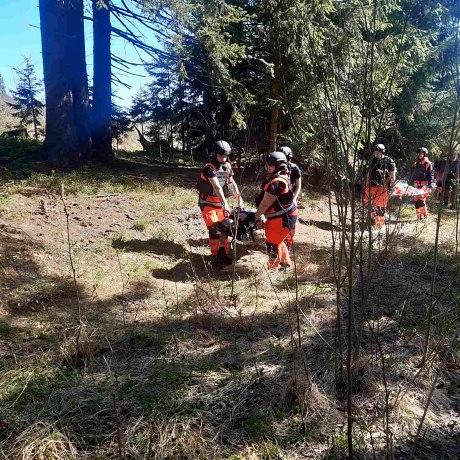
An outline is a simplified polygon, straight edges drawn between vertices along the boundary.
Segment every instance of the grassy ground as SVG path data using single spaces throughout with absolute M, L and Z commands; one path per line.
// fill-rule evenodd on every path
M 196 205 L 196 169 L 182 168 L 169 169 L 137 155 L 96 171 L 91 168 L 63 175 L 50 172 L 5 171 L 0 196 L 0 451 L 5 458 L 100 459 L 125 458 L 329 459 L 344 458 L 346 451 L 346 399 L 335 383 L 335 294 L 331 260 L 331 229 L 326 195 L 305 193 L 296 236 L 296 272 L 268 274 L 261 235 L 255 242 L 237 246 L 237 265 L 214 273 L 209 265 L 206 232 Z M 385 458 L 385 394 L 390 402 L 388 432 L 397 458 L 408 458 L 432 378 L 441 372 L 426 419 L 424 435 L 415 459 L 459 458 L 459 377 L 458 344 L 448 351 L 448 338 L 458 318 L 460 287 L 456 271 L 454 212 L 446 212 L 441 231 L 441 253 L 435 297 L 442 294 L 434 309 L 433 333 L 428 366 L 420 371 L 419 366 L 423 345 L 424 317 L 433 269 L 432 249 L 435 221 L 415 223 L 408 214 L 392 228 L 397 236 L 377 235 L 374 273 L 360 358 L 353 362 L 353 404 L 357 458 Z M 310 393 L 303 393 L 308 383 L 292 352 L 292 335 L 297 333 L 297 311 L 306 360 L 313 386 Z M 60 194 L 62 182 L 69 214 L 70 243 L 76 275 L 75 285 L 69 261 L 66 218 Z M 248 203 L 251 199 L 254 185 L 248 180 L 242 187 Z

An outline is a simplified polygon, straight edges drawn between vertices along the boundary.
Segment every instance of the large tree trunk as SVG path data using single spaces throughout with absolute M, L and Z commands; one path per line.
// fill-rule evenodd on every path
M 83 0 L 39 0 L 46 107 L 46 136 L 44 146 L 45 153 L 50 164 L 59 168 L 76 167 L 86 162 L 89 158 L 91 146 L 88 118 L 88 88 L 85 55 L 83 16 Z
M 168 113 L 170 129 L 169 141 L 170 151 L 170 157 L 173 161 L 174 159 L 173 138 L 173 112 L 172 108 L 171 91 L 171 84 L 169 71 L 168 70 L 167 76 L 168 98 Z
M 205 130 L 205 143 L 208 153 L 212 153 L 211 152 L 213 141 L 212 118 L 212 90 L 211 81 L 209 78 L 205 80 L 205 85 L 203 89 L 203 102 L 204 108 Z
M 98 8 L 98 0 L 92 0 L 93 6 L 93 37 L 94 49 L 93 53 L 94 65 L 93 90 L 92 127 L 93 155 L 95 159 L 102 161 L 106 161 L 114 158 L 112 147 L 111 112 L 112 108 L 111 103 L 111 58 L 110 35 L 111 30 L 110 17 L 110 3 L 106 1 L 106 7 Z
M 179 79 L 180 91 L 180 102 L 181 124 L 181 131 L 182 151 L 182 155 L 186 154 L 185 153 L 185 129 L 184 108 L 184 84 L 182 78 Z
M 280 98 L 281 79 L 280 76 L 280 56 L 279 52 L 275 49 L 274 71 L 274 75 L 272 83 L 272 92 L 271 97 L 274 102 L 272 102 L 271 116 L 270 131 L 270 150 L 275 151 L 277 146 L 277 142 L 279 125 L 279 109 L 278 102 Z

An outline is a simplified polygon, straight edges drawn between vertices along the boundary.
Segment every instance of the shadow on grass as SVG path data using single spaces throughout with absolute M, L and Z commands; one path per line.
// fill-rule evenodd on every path
M 343 413 L 336 408 L 345 405 L 335 393 L 333 373 L 334 350 L 324 344 L 334 344 L 333 324 L 325 322 L 318 326 L 321 337 L 315 334 L 304 337 L 304 347 L 308 366 L 315 382 L 329 401 L 327 416 L 320 416 L 314 411 L 306 419 L 308 430 L 302 431 L 296 407 L 286 405 L 283 396 L 292 368 L 290 352 L 290 314 L 283 309 L 276 314 L 263 312 L 242 316 L 217 303 L 212 310 L 185 318 L 167 317 L 142 324 L 132 323 L 121 329 L 105 347 L 99 347 L 91 373 L 77 374 L 61 362 L 46 363 L 36 368 L 22 395 L 23 383 L 12 389 L 4 401 L 4 411 L 8 415 L 2 435 L 6 437 L 19 432 L 31 423 L 41 421 L 52 423 L 71 435 L 76 442 L 91 451 L 109 441 L 119 426 L 128 438 L 131 425 L 143 419 L 147 425 L 168 421 L 177 427 L 198 420 L 211 433 L 220 432 L 219 441 L 213 441 L 218 451 L 217 457 L 231 447 L 272 443 L 286 449 L 292 449 L 315 442 L 333 444 L 323 458 L 342 458 L 343 440 L 337 433 L 337 424 L 343 422 Z M 368 364 L 354 373 L 355 394 L 374 396 L 376 414 L 380 409 L 376 384 L 381 378 L 381 370 Z M 455 436 L 440 431 L 437 438 L 445 440 L 425 447 L 419 453 L 437 451 L 442 458 L 455 458 Z M 356 448 L 357 454 L 367 458 L 372 452 L 371 445 L 364 449 Z M 183 440 L 179 431 L 168 448 L 173 449 Z M 141 435 L 143 425 L 138 425 L 138 442 L 147 442 Z M 208 449 L 211 438 L 202 438 L 200 442 Z M 192 452 L 185 450 L 180 455 L 194 457 Z M 376 452 L 381 452 L 381 446 L 376 446 Z
M 337 232 L 342 231 L 341 227 L 332 223 L 329 221 L 307 220 L 301 219 L 300 217 L 299 222 L 300 223 L 306 225 L 311 225 L 316 227 L 321 230 L 330 232 L 332 231 Z M 350 231 L 350 226 L 346 224 L 346 231 Z
M 203 247 L 209 248 L 209 239 L 207 238 L 203 238 L 195 239 L 189 238 L 188 241 L 189 245 L 194 248 Z
M 187 258 L 176 263 L 175 267 L 169 268 L 159 268 L 151 270 L 151 273 L 154 278 L 168 280 L 174 282 L 188 282 L 196 279 L 205 280 L 211 278 L 219 280 L 231 280 L 235 274 L 236 280 L 253 276 L 252 268 L 236 264 L 235 269 L 233 265 L 218 267 L 211 266 L 211 260 L 210 256 L 204 256 L 194 253 L 190 253 Z
M 147 253 L 151 253 L 159 255 L 163 255 L 180 259 L 184 258 L 186 256 L 187 250 L 180 244 L 170 241 L 166 241 L 156 238 L 152 238 L 148 240 L 143 240 L 135 239 L 126 241 L 122 240 L 115 240 L 111 243 L 113 248 L 130 252 Z
M 290 355 L 291 325 L 296 322 L 291 310 L 283 306 L 275 313 L 260 311 L 242 315 L 227 300 L 217 299 L 205 292 L 206 303 L 196 305 L 195 293 L 186 299 L 176 315 L 165 315 L 159 319 L 126 324 L 112 314 L 119 309 L 121 300 L 117 295 L 104 302 L 91 302 L 90 296 L 85 295 L 86 308 L 111 314 L 97 318 L 100 335 L 91 370 L 86 373 L 78 373 L 58 357 L 63 340 L 62 332 L 51 332 L 49 359 L 23 363 L 12 360 L 5 366 L 8 379 L 4 385 L 0 439 L 2 450 L 16 436 L 33 423 L 39 421 L 50 422 L 66 432 L 86 451 L 96 451 L 100 446 L 115 445 L 113 433 L 120 428 L 132 442 L 138 442 L 145 448 L 152 424 L 163 427 L 161 433 L 172 450 L 183 440 L 178 426 L 194 426 L 196 420 L 207 429 L 208 437 L 201 439 L 204 451 L 212 445 L 217 447 L 221 459 L 223 452 L 236 446 L 270 443 L 295 451 L 301 444 L 305 450 L 310 442 L 337 443 L 329 455 L 340 455 L 341 439 L 337 439 L 337 425 L 343 421 L 343 402 L 334 389 L 335 336 L 333 319 L 317 322 L 318 335 L 301 316 L 307 363 L 314 381 L 328 401 L 327 410 L 315 407 L 307 419 L 313 429 L 301 432 L 297 407 L 286 406 L 283 394 L 293 367 Z M 383 267 L 371 287 L 372 320 L 399 321 L 401 305 L 407 294 L 407 287 L 415 279 L 412 302 L 402 317 L 405 330 L 421 327 L 424 308 L 419 304 L 425 296 L 429 272 L 408 271 L 408 261 L 401 267 L 399 262 Z M 32 255 L 38 248 L 23 235 L 12 230 L 1 236 L 3 255 L 16 273 L 16 278 L 9 281 L 24 286 L 40 277 L 46 279 Z M 354 367 L 353 388 L 357 403 L 367 397 L 372 407 L 365 412 L 382 417 L 379 388 L 382 372 L 373 357 L 372 343 L 368 331 L 364 337 L 362 365 Z M 381 328 L 383 341 L 390 345 L 398 339 L 389 368 L 404 362 L 417 352 L 417 344 L 411 343 L 392 326 Z M 425 444 L 420 452 L 436 452 L 439 458 L 455 458 L 458 434 L 433 430 L 438 438 Z M 61 284 L 43 292 L 45 305 L 58 294 L 67 296 L 67 308 L 63 300 L 58 311 L 69 312 L 57 318 L 62 323 L 76 318 L 71 285 Z M 189 261 L 181 260 L 171 269 L 153 275 L 176 281 L 194 275 Z M 436 312 L 444 319 L 458 297 L 458 279 L 451 287 Z M 326 263 L 328 251 L 311 245 L 299 245 L 299 254 Z M 133 285 L 125 295 L 131 302 L 148 296 L 149 283 Z M 398 383 L 412 377 L 411 371 L 403 368 L 390 374 L 389 383 Z M 201 256 L 192 253 L 192 262 L 203 278 L 209 273 Z M 5 321 L 8 336 L 22 352 L 27 348 L 17 340 L 15 326 Z M 176 458 L 196 458 L 197 451 L 184 442 Z M 130 439 L 130 428 L 140 421 L 146 422 L 144 432 L 140 427 Z M 314 322 L 319 309 L 315 304 L 306 312 Z M 440 290 L 454 267 L 449 266 L 439 286 Z M 448 414 L 450 407 L 441 402 L 439 410 Z M 434 335 L 442 333 L 442 322 L 433 329 Z M 172 423 L 173 438 L 164 426 L 166 422 Z M 18 301 L 25 302 L 29 296 L 25 290 Z M 27 318 L 30 314 L 28 310 L 15 312 Z M 448 388 L 453 388 L 456 380 L 453 376 Z M 184 431 L 184 439 L 195 433 Z M 231 278 L 231 272 L 218 275 Z M 307 305 L 308 296 L 299 303 Z M 195 306 L 197 314 L 189 315 Z M 29 354 L 41 348 L 28 349 Z M 363 448 L 363 455 L 372 451 Z
M 77 310 L 76 301 L 69 302 L 69 297 L 76 298 L 73 280 L 54 276 L 43 275 L 41 266 L 35 260 L 34 253 L 42 249 L 41 245 L 13 227 L 2 225 L 0 236 L 0 258 L 5 269 L 0 273 L 0 279 L 4 288 L 0 295 L 4 297 L 3 302 L 9 314 L 16 316 L 39 311 L 64 308 L 74 314 Z

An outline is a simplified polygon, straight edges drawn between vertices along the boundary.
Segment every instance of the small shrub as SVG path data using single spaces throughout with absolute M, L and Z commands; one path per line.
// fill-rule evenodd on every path
M 276 444 L 272 442 L 267 442 L 262 445 L 259 451 L 260 456 L 262 460 L 266 460 L 279 459 L 280 457 L 280 450 L 277 444 Z
M 263 439 L 269 437 L 273 434 L 273 430 L 271 424 L 266 420 L 264 416 L 256 412 L 252 412 L 247 416 L 246 423 L 247 429 L 250 436 L 255 439 Z
M 141 231 L 145 231 L 147 228 L 149 224 L 149 222 L 148 221 L 144 219 L 141 219 L 137 221 L 131 226 L 135 230 Z
M 0 336 L 5 336 L 10 335 L 13 331 L 13 329 L 10 324 L 3 320 L 0 320 Z
M 5 207 L 9 204 L 10 200 L 10 197 L 6 195 L 0 195 L 0 209 Z
M 407 205 L 402 207 L 399 213 L 399 218 L 402 219 L 407 219 L 415 217 L 415 208 L 412 206 L 407 206 Z
M 37 161 L 42 159 L 41 151 L 41 143 L 38 141 L 30 139 L 6 138 L 4 139 L 0 139 L 0 156 L 4 156 L 9 157 L 11 161 L 19 161 L 23 162 L 30 161 Z

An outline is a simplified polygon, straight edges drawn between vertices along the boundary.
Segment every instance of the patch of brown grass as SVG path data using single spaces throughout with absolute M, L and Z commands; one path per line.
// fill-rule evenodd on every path
M 68 336 L 66 336 L 60 345 L 60 353 L 63 359 L 70 364 L 85 370 L 91 369 L 96 355 L 99 349 L 102 338 L 99 330 L 85 323 L 82 323 L 72 330 Z
M 23 431 L 14 441 L 7 452 L 7 458 L 22 460 L 71 460 L 80 458 L 77 449 L 69 438 L 52 424 L 40 421 L 32 425 Z

